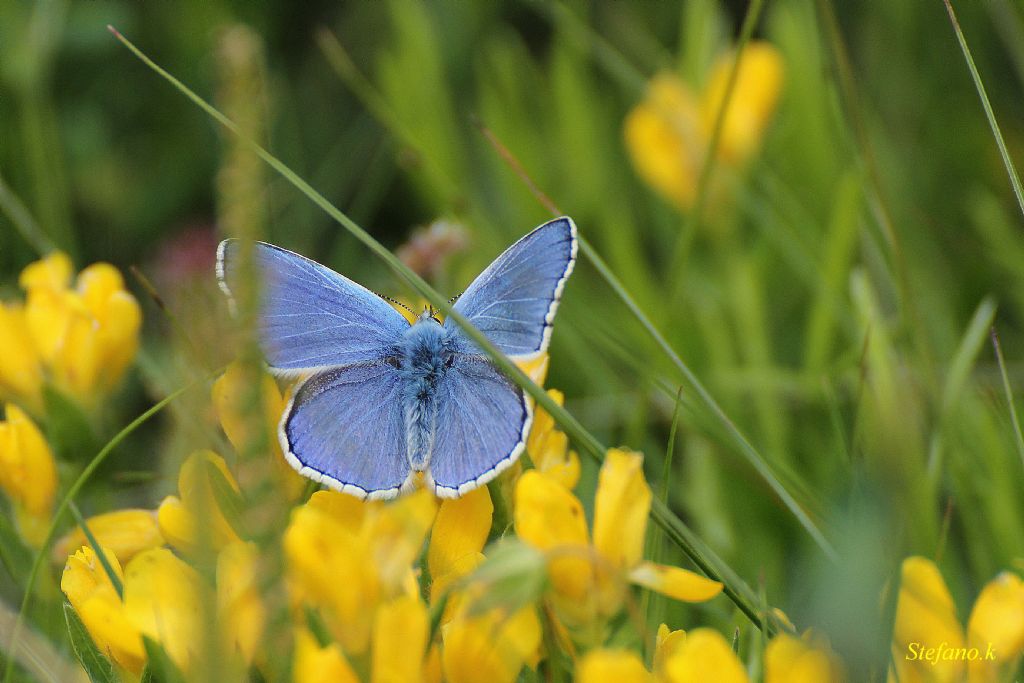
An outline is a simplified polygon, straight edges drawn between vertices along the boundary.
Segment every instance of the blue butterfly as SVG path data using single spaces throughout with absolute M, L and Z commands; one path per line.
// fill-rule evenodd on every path
M 478 346 L 450 319 L 441 324 L 428 309 L 412 324 L 383 298 L 314 261 L 270 244 L 255 243 L 253 256 L 262 294 L 258 320 L 259 341 L 271 370 L 282 376 L 302 377 L 279 423 L 278 436 L 288 462 L 304 476 L 360 498 L 387 499 L 411 488 L 419 472 L 439 497 L 457 497 L 493 479 L 523 452 L 532 421 L 532 401 L 490 361 Z M 479 275 L 453 305 L 499 349 L 514 361 L 527 361 L 547 351 L 556 309 L 577 255 L 576 226 L 565 216 L 542 225 L 513 244 Z M 239 242 L 229 238 L 218 247 L 217 274 L 228 298 L 239 277 Z

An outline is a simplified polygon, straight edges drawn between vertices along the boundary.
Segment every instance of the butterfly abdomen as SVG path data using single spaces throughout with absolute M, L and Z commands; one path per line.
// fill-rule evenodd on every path
M 446 331 L 432 319 L 421 319 L 407 331 L 402 341 L 399 369 L 402 379 L 403 391 L 402 395 L 407 439 L 407 455 L 410 466 L 414 471 L 423 471 L 428 467 L 432 454 L 436 427 L 437 407 L 436 400 L 437 386 L 447 369 L 446 358 L 451 353 L 447 350 Z

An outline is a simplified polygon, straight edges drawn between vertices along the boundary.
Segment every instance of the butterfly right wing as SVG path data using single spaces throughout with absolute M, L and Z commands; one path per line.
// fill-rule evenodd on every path
M 342 366 L 379 360 L 388 353 L 409 325 L 403 316 L 379 296 L 328 268 L 295 253 L 266 243 L 257 242 L 252 245 L 257 282 L 261 289 L 258 329 L 260 343 L 271 369 L 286 374 L 301 374 L 327 367 Z M 218 249 L 217 274 L 222 288 L 233 302 L 232 291 L 237 289 L 240 278 L 240 253 L 243 244 L 234 238 L 222 242 Z
M 401 380 L 397 369 L 384 361 L 328 369 L 318 372 L 299 384 L 287 406 L 279 426 L 279 441 L 289 463 L 302 475 L 359 498 L 394 498 L 407 483 L 410 473 L 407 455 L 407 439 L 401 396 Z

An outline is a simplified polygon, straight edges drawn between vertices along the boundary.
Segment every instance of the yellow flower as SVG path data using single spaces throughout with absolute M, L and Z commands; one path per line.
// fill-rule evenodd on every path
M 218 469 L 235 493 L 239 492 L 238 486 L 222 458 L 211 451 L 196 451 L 187 458 L 180 468 L 178 486 L 180 497 L 167 496 L 158 508 L 157 517 L 160 531 L 169 544 L 181 552 L 194 554 L 205 546 L 217 551 L 232 543 L 241 539 L 226 518 L 215 496 L 208 467 Z
M 44 377 L 42 363 L 28 330 L 24 308 L 21 304 L 0 302 L 0 395 L 18 397 L 27 405 L 36 410 L 42 410 L 42 389 Z
M 1024 582 L 1016 574 L 1005 572 L 997 576 L 983 588 L 975 603 L 968 621 L 968 648 L 976 648 L 980 654 L 978 658 L 969 661 L 969 680 L 973 683 L 991 682 L 1003 680 L 1008 672 L 1014 670 L 1024 651 Z M 990 650 L 993 658 L 989 661 L 984 657 Z
M 730 645 L 719 632 L 705 628 L 699 628 L 688 632 L 684 640 L 666 661 L 664 680 L 673 683 L 702 683 L 713 680 L 719 683 L 747 683 L 749 679 L 743 666 Z
M 427 564 L 431 579 L 430 599 L 433 603 L 456 581 L 472 572 L 485 559 L 482 550 L 489 534 L 492 522 L 493 506 L 488 488 L 480 487 L 457 499 L 447 499 L 442 502 L 433 525 L 427 557 Z M 454 596 L 449 598 L 446 614 L 450 616 L 456 605 Z
M 348 663 L 339 647 L 334 643 L 321 647 L 313 636 L 307 629 L 297 629 L 295 635 L 295 649 L 292 679 L 295 683 L 359 683 L 359 678 Z
M 705 161 L 718 112 L 724 96 L 732 63 L 731 54 L 720 58 L 713 68 L 704 92 L 696 93 L 676 76 L 669 74 L 657 75 L 649 83 L 645 99 L 627 115 L 624 125 L 625 142 L 637 173 L 653 188 L 683 210 L 690 208 L 695 198 L 699 175 Z M 782 84 L 784 67 L 781 56 L 771 44 L 755 41 L 746 46 L 739 64 L 735 86 L 723 122 L 717 151 L 718 159 L 727 166 L 740 167 L 756 152 L 776 106 Z
M 603 649 L 597 649 L 589 652 L 577 663 L 575 679 L 577 683 L 605 683 L 609 681 L 614 681 L 618 683 L 647 683 L 654 680 L 652 676 L 645 668 L 639 656 L 631 651 Z
M 256 400 L 249 387 L 253 380 L 245 365 L 234 361 L 215 382 L 212 389 L 212 398 L 221 426 L 236 452 L 242 452 L 251 445 L 256 435 L 250 433 L 254 425 L 250 423 L 246 411 L 247 403 Z M 264 414 L 264 428 L 275 477 L 289 500 L 296 500 L 305 489 L 306 481 L 288 464 L 281 451 L 278 436 L 278 426 L 287 403 L 273 378 L 265 372 L 260 372 L 258 376 L 260 394 L 258 398 Z
M 57 486 L 57 474 L 54 456 L 43 435 L 26 413 L 13 404 L 6 404 L 6 421 L 0 422 L 0 486 L 12 501 L 18 527 L 22 536 L 33 545 L 38 546 L 44 539 L 49 523 Z
M 305 602 L 319 608 L 325 624 L 346 653 L 355 656 L 364 654 L 370 644 L 374 616 L 379 605 L 409 591 L 412 566 L 419 553 L 436 512 L 436 501 L 428 490 L 422 489 L 388 504 L 380 501 L 364 502 L 334 491 L 317 491 L 308 503 L 295 509 L 284 537 L 284 547 L 293 597 L 299 604 Z
M 938 658 L 935 662 L 918 658 L 908 659 L 911 649 L 947 647 L 955 649 L 964 647 L 963 631 L 957 617 L 953 599 L 936 565 L 924 557 L 909 557 L 903 561 L 893 638 L 893 660 L 900 681 L 932 681 L 945 683 L 960 680 L 964 669 L 963 659 Z M 896 680 L 890 670 L 890 680 Z
M 839 660 L 826 641 L 809 631 L 798 637 L 784 633 L 777 634 L 769 643 L 765 651 L 765 683 L 842 683 L 845 679 L 845 674 Z
M 680 600 L 705 601 L 721 592 L 722 584 L 682 569 L 642 561 L 643 542 L 652 495 L 643 476 L 641 454 L 611 448 L 601 469 L 596 497 L 592 544 L 588 539 L 588 532 L 582 506 L 577 498 L 552 478 L 535 470 L 527 471 L 516 485 L 515 528 L 521 540 L 547 553 L 549 575 L 553 589 L 555 606 L 569 627 L 592 626 L 591 636 L 600 636 L 600 625 L 619 611 L 629 581 Z
M 373 631 L 372 664 L 371 683 L 419 683 L 423 681 L 424 660 L 429 632 L 429 619 L 426 607 L 418 597 L 401 595 L 378 607 Z
M 217 557 L 216 576 L 218 617 L 222 633 L 226 639 L 227 652 L 238 653 L 245 664 L 251 663 L 263 632 L 266 616 L 260 597 L 256 568 L 258 559 L 256 546 L 250 542 L 236 541 L 223 549 Z
M 85 522 L 99 544 L 110 551 L 122 565 L 143 550 L 161 546 L 165 543 L 157 523 L 156 513 L 152 510 L 136 509 L 124 509 L 101 514 L 90 518 Z M 81 527 L 76 527 L 55 544 L 52 553 L 54 561 L 63 561 L 76 549 L 89 544 Z
M 136 676 L 141 673 L 146 660 L 141 637 L 145 635 L 161 643 L 173 661 L 186 673 L 196 657 L 195 649 L 200 641 L 197 636 L 202 630 L 202 605 L 207 598 L 203 585 L 196 572 L 167 549 L 159 548 L 142 551 L 126 565 L 123 573 L 115 555 L 104 548 L 104 554 L 123 584 L 124 600 L 120 599 L 92 548 L 83 547 L 67 560 L 60 586 L 85 626 L 97 647 L 120 666 Z
M 139 630 L 127 615 L 113 585 L 92 548 L 87 546 L 81 548 L 68 558 L 61 580 L 61 589 L 85 626 L 97 647 L 119 666 L 137 675 L 141 672 L 146 659 Z M 119 579 L 125 579 L 120 564 L 114 554 L 104 549 L 104 554 Z
M 472 615 L 463 609 L 441 629 L 444 645 L 442 656 L 445 679 L 450 683 L 475 683 L 482 680 L 491 683 L 511 683 L 516 680 L 520 671 L 527 663 L 535 661 L 541 638 L 541 625 L 531 604 L 510 615 L 500 608 L 494 608 L 478 615 Z M 463 600 L 462 606 L 469 604 L 470 600 Z
M 57 252 L 27 266 L 19 277 L 19 284 L 27 292 L 25 305 L 0 305 L 0 389 L 24 401 L 34 409 L 42 409 L 42 384 L 47 378 L 60 390 L 87 406 L 95 405 L 99 398 L 115 386 L 134 357 L 138 347 L 141 311 L 134 297 L 125 290 L 122 276 L 113 266 L 103 263 L 93 264 L 82 271 L 71 289 L 72 265 L 67 255 Z
M 748 683 L 749 679 L 742 664 L 725 639 L 716 631 L 704 628 L 696 629 L 688 633 L 681 631 L 670 632 L 663 624 L 659 629 L 659 640 L 655 655 L 655 670 L 652 674 L 645 669 L 638 655 L 628 651 L 605 649 L 592 650 L 578 662 L 576 672 L 576 683 L 597 683 L 607 681 L 621 681 L 625 683 L 705 683 L 712 680 L 718 683 Z M 785 679 L 796 681 L 803 679 Z
M 527 442 L 526 449 L 536 469 L 549 475 L 568 489 L 573 489 L 579 480 L 580 472 L 580 463 L 578 455 L 569 449 L 568 438 L 563 432 L 557 430 L 553 418 L 539 406 L 535 412 L 534 421 Z M 564 399 L 562 392 L 548 389 L 548 394 L 559 406 L 563 405 Z
M 169 656 L 186 675 L 198 655 L 203 631 L 203 604 L 209 604 L 209 592 L 194 569 L 164 547 L 141 552 L 126 565 L 124 583 L 124 610 L 128 619 L 140 632 L 161 643 Z

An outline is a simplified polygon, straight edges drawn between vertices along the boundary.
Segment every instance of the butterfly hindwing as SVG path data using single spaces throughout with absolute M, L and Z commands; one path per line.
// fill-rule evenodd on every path
M 326 267 L 287 250 L 257 241 L 252 245 L 256 279 L 261 293 L 258 329 L 261 346 L 271 368 L 277 371 L 296 373 L 310 372 L 325 367 L 341 366 L 377 360 L 384 356 L 409 326 L 404 317 L 379 296 Z M 218 250 L 217 270 L 221 285 L 230 298 L 240 279 L 240 241 L 231 239 L 222 242 Z
M 522 451 L 532 422 L 532 405 L 519 387 L 510 381 L 485 357 L 459 354 L 437 388 L 437 413 L 430 472 L 436 494 L 442 497 L 456 497 L 491 480 L 514 461 Z
M 522 238 L 506 250 L 482 273 L 471 284 L 455 303 L 454 309 L 465 316 L 503 352 L 512 357 L 530 357 L 547 350 L 552 324 L 564 284 L 574 266 L 577 250 L 576 228 L 571 219 L 563 217 L 544 224 Z M 449 318 L 444 325 L 455 335 L 464 335 L 458 325 Z M 464 343 L 466 348 L 474 348 L 467 338 Z
M 399 493 L 410 472 L 406 454 L 407 438 L 401 399 L 402 381 L 395 367 L 383 362 L 328 369 L 313 375 L 299 385 L 287 407 L 279 428 L 281 445 L 289 461 L 301 474 L 336 489 L 364 498 L 391 498 Z

